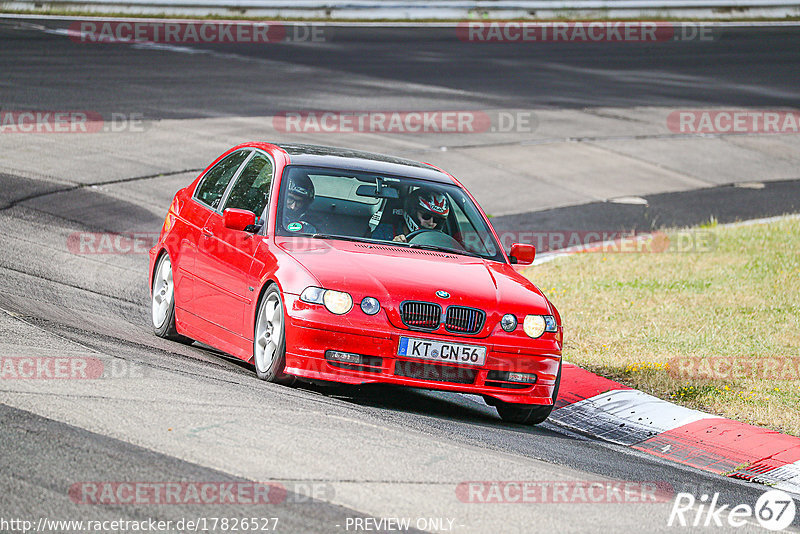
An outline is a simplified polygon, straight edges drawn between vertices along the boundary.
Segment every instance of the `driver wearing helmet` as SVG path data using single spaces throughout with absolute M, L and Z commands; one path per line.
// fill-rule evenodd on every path
M 313 183 L 307 174 L 292 173 L 289 177 L 286 192 L 286 198 L 283 213 L 283 225 L 287 230 L 295 232 L 307 232 L 316 231 L 313 225 L 302 219 L 306 216 L 306 212 L 313 201 L 315 196 L 315 191 Z
M 447 198 L 444 193 L 426 188 L 421 188 L 412 192 L 405 201 L 402 220 L 395 223 L 383 223 L 377 226 L 372 234 L 372 238 L 390 240 L 397 242 L 407 242 L 407 235 L 421 229 L 443 231 L 446 219 L 450 212 Z

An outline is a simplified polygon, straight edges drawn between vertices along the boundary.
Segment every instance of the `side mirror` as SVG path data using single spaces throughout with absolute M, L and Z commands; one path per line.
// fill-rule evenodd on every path
M 239 231 L 244 231 L 247 227 L 255 224 L 256 220 L 256 215 L 252 212 L 247 210 L 235 208 L 230 208 L 225 210 L 223 217 L 223 222 L 225 227 L 231 229 Z
M 528 265 L 534 262 L 536 250 L 534 245 L 528 244 L 522 244 L 516 243 L 511 245 L 511 249 L 509 254 L 511 263 L 523 265 Z

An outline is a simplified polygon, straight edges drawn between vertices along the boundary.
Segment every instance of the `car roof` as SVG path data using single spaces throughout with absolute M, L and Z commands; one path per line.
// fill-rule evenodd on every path
M 452 184 L 453 180 L 450 176 L 431 165 L 411 160 L 375 153 L 350 149 L 306 144 L 275 144 L 289 155 L 290 164 L 297 165 L 339 168 L 393 175 Z

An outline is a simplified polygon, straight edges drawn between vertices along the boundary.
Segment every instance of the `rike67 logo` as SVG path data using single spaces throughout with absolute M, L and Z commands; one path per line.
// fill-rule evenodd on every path
M 699 527 L 721 527 L 726 529 L 743 527 L 752 523 L 752 517 L 764 528 L 773 531 L 780 531 L 786 529 L 794 520 L 796 513 L 796 504 L 791 496 L 783 491 L 775 489 L 766 492 L 760 496 L 753 507 L 748 504 L 740 504 L 735 506 L 718 504 L 719 493 L 714 493 L 712 497 L 704 493 L 699 499 L 690 493 L 677 493 L 668 521 L 668 526 L 688 527 L 695 529 Z

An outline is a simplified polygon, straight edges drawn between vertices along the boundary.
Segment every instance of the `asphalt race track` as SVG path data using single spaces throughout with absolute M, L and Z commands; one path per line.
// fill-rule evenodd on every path
M 84 356 L 101 361 L 106 374 L 95 380 L 0 380 L 0 520 L 191 520 L 227 517 L 277 518 L 277 532 L 364 532 L 369 518 L 411 518 L 411 527 L 432 532 L 603 532 L 715 531 L 722 529 L 668 527 L 672 502 L 487 504 L 460 501 L 455 488 L 464 481 L 650 481 L 696 495 L 719 493 L 719 505 L 754 504 L 764 487 L 675 465 L 628 449 L 588 439 L 547 423 L 534 428 L 505 424 L 478 397 L 383 387 L 286 387 L 257 381 L 252 367 L 206 347 L 168 342 L 151 334 L 146 253 L 136 249 L 100 254 L 74 247 L 81 235 L 94 232 L 158 233 L 171 196 L 226 148 L 250 139 L 297 141 L 354 147 L 426 160 L 455 172 L 502 229 L 647 228 L 769 216 L 800 211 L 800 137 L 790 132 L 698 135 L 669 130 L 666 117 L 675 110 L 800 108 L 800 26 L 715 28 L 710 42 L 493 44 L 460 42 L 448 28 L 323 27 L 325 39 L 271 44 L 136 45 L 78 43 L 67 38 L 65 21 L 0 18 L 0 111 L 81 110 L 98 114 L 112 127 L 112 117 L 124 117 L 121 126 L 90 134 L 0 133 L 0 356 Z M 529 126 L 510 132 L 413 133 L 280 131 L 272 117 L 291 110 L 485 110 L 494 123 L 501 112 L 533 117 Z M 268 504 L 85 504 L 75 495 L 86 483 L 195 482 L 272 484 L 286 492 Z M 753 521 L 736 532 L 764 531 Z

